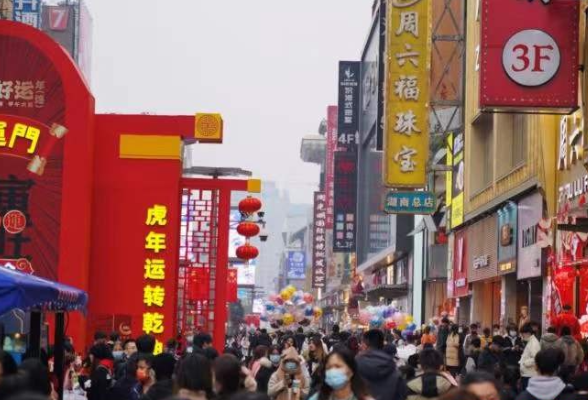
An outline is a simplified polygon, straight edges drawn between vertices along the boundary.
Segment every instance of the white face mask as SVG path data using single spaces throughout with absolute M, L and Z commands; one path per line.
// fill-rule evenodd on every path
M 516 337 L 517 333 L 516 331 L 510 331 L 509 334 L 511 337 Z

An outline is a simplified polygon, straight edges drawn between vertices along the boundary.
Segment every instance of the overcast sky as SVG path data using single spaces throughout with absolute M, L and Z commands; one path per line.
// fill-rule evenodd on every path
M 198 145 L 195 154 L 197 165 L 239 167 L 251 170 L 262 179 L 275 181 L 288 188 L 294 201 L 310 203 L 318 181 L 318 166 L 304 163 L 300 160 L 300 138 L 307 133 L 315 133 L 328 105 L 336 102 L 337 60 L 358 59 L 369 28 L 372 0 L 86 0 L 94 20 L 92 85 L 99 112 L 178 114 L 191 114 L 197 112 L 221 112 L 225 122 L 225 142 L 221 145 Z

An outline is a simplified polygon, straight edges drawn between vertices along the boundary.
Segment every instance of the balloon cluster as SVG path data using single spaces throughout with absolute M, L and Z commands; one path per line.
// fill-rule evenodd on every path
M 320 319 L 323 313 L 321 308 L 313 305 L 314 301 L 313 295 L 296 289 L 294 286 L 290 285 L 281 290 L 279 294 L 270 294 L 265 303 L 265 307 L 261 317 L 261 321 L 269 322 L 271 327 L 275 329 L 282 327 L 293 328 L 297 326 L 307 327 L 317 323 Z
M 412 315 L 400 311 L 393 305 L 386 306 L 369 306 L 359 312 L 359 322 L 363 325 L 368 325 L 374 328 L 382 328 L 390 330 L 396 329 L 401 331 L 404 336 L 414 334 L 414 332 L 417 328 Z

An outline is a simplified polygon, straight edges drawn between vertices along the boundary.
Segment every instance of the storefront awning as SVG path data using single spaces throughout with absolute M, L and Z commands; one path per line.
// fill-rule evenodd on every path
M 368 298 L 373 299 L 385 298 L 391 300 L 400 298 L 408 295 L 408 284 L 401 284 L 397 285 L 379 285 L 375 287 L 368 290 L 367 291 Z
M 397 246 L 393 245 L 383 250 L 370 258 L 363 263 L 359 265 L 357 269 L 358 273 L 370 273 L 377 269 L 385 267 L 391 265 L 403 257 L 404 253 L 395 251 L 396 247 Z
M 0 267 L 0 316 L 14 309 L 19 309 L 25 311 L 35 310 L 60 311 L 81 311 L 85 312 L 88 300 L 88 296 L 86 292 L 72 287 L 48 280 L 32 275 L 27 274 L 5 267 Z

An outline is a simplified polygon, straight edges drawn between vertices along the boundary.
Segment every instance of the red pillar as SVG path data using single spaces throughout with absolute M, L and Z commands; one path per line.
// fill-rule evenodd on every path
M 230 215 L 231 197 L 231 189 L 220 189 L 219 194 L 217 236 L 218 240 L 217 247 L 217 259 L 215 283 L 214 317 L 213 334 L 213 346 L 220 352 L 224 351 L 225 343 L 225 325 L 228 317 L 227 304 L 227 286 L 228 264 L 228 242 Z

